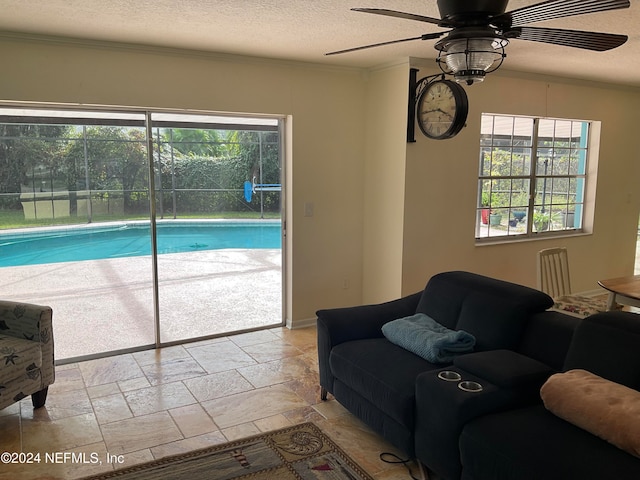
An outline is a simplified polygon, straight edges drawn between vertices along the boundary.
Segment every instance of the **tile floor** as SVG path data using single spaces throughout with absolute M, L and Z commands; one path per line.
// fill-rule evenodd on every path
M 56 369 L 56 381 L 50 388 L 46 406 L 34 411 L 29 398 L 0 411 L 0 452 L 41 453 L 41 464 L 0 465 L 0 480 L 43 480 L 74 479 L 126 466 L 212 445 L 305 421 L 313 421 L 375 478 L 385 480 L 410 478 L 403 466 L 384 464 L 378 457 L 381 452 L 398 452 L 333 400 L 322 402 L 319 398 L 317 357 L 315 328 L 297 329 L 276 328 L 166 348 L 65 365 Z M 58 455 L 53 463 L 44 462 L 46 453 Z M 102 463 L 94 464 L 92 454 Z

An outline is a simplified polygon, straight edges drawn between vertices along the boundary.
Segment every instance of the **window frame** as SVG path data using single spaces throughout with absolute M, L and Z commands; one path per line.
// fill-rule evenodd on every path
M 592 206 L 587 205 L 591 196 L 589 190 L 590 178 L 596 174 L 591 165 L 597 163 L 596 143 L 592 140 L 599 131 L 599 122 L 583 120 L 490 113 L 482 113 L 481 120 L 478 183 L 476 210 L 475 240 L 477 244 L 522 241 L 560 236 L 571 236 L 589 233 L 585 226 L 592 224 Z M 493 173 L 493 164 L 499 151 L 508 156 L 507 166 L 510 174 Z M 511 120 L 511 132 L 496 132 L 496 122 L 498 118 Z M 488 214 L 493 211 L 507 215 L 506 221 L 492 227 Z M 531 125 L 530 135 L 516 134 L 528 121 Z M 514 173 L 514 164 L 516 157 L 522 162 L 523 171 Z M 558 125 L 567 129 L 569 136 L 556 136 Z M 493 192 L 507 198 L 506 202 L 493 201 Z M 559 193 L 554 191 L 554 181 L 567 188 Z M 563 161 L 567 164 L 565 172 L 553 172 Z M 483 133 L 485 122 L 489 118 L 491 122 L 489 134 Z M 493 189 L 500 183 L 509 185 L 508 189 Z M 524 217 L 516 218 L 512 213 L 524 210 Z M 558 202 L 553 196 L 566 196 L 565 202 Z M 520 192 L 520 200 L 514 202 L 515 192 Z M 563 206 L 563 218 L 559 221 L 557 216 Z M 551 124 L 553 135 L 549 138 L 547 130 Z M 544 158 L 545 172 L 539 171 Z M 487 172 L 485 163 L 488 159 L 490 164 Z M 546 170 L 551 161 L 551 172 Z M 548 182 L 551 186 L 551 192 L 547 187 Z M 522 185 L 519 190 L 514 184 Z

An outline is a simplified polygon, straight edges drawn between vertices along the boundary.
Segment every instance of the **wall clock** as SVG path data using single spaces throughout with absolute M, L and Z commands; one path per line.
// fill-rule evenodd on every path
M 438 80 L 428 84 L 421 93 L 417 105 L 417 119 L 419 127 L 425 136 L 438 140 L 451 138 L 459 133 L 465 124 L 468 112 L 468 99 L 464 88 L 457 83 L 450 80 Z

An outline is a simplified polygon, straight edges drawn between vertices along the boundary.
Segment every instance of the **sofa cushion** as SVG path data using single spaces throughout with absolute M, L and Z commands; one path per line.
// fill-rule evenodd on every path
M 0 335 L 0 384 L 6 384 L 25 375 L 28 370 L 33 370 L 42 366 L 42 357 L 40 343 L 36 342 L 4 335 Z
M 553 299 L 545 293 L 528 287 L 464 271 L 452 271 L 434 275 L 428 282 L 415 312 L 425 313 L 449 329 L 465 329 L 457 324 L 464 304 L 470 296 L 478 298 L 473 303 L 482 305 L 482 298 L 486 306 L 482 311 L 486 313 L 491 312 L 494 305 L 500 305 L 506 302 L 520 306 L 527 315 L 546 310 L 553 305 Z
M 462 479 L 565 480 L 569 479 L 592 480 L 614 479 L 619 480 L 636 480 L 640 471 L 640 459 L 629 454 L 548 412 L 542 404 L 531 407 L 518 409 L 487 415 L 476 419 L 466 425 L 460 437 L 460 447 L 463 470 Z
M 409 351 L 395 345 L 384 338 L 354 341 L 338 345 L 332 349 L 329 362 L 334 376 L 396 421 L 413 430 L 415 409 L 415 380 L 420 373 L 437 367 Z
M 576 330 L 572 339 L 564 366 L 564 370 L 581 369 L 587 370 L 599 376 L 634 389 L 640 391 L 640 356 L 637 349 L 640 344 L 640 315 L 630 312 L 613 311 L 593 315 L 581 321 Z
M 540 392 L 544 405 L 550 412 L 640 458 L 640 392 L 610 381 L 584 370 L 577 369 L 551 376 L 542 387 Z
M 522 339 L 522 334 L 528 318 L 534 313 L 541 312 L 554 305 L 552 298 L 540 291 L 527 287 L 468 272 L 455 271 L 442 273 L 434 276 L 429 280 L 418 305 L 417 312 L 426 314 L 447 328 L 467 331 L 476 338 L 476 351 L 496 349 L 509 349 L 516 350 Z
M 532 315 L 528 323 L 517 351 L 528 357 L 536 359 L 557 371 L 562 371 L 568 349 L 575 330 L 582 320 L 575 317 L 552 311 L 545 311 Z M 553 341 L 548 340 L 553 337 Z
M 512 303 L 507 299 L 499 295 L 471 293 L 463 304 L 456 328 L 467 331 L 476 337 L 476 351 L 482 351 L 498 349 L 506 349 L 515 350 L 520 343 L 528 318 L 526 311 L 521 305 Z
M 449 363 L 459 354 L 472 351 L 475 344 L 475 338 L 467 332 L 451 330 L 441 325 L 425 314 L 419 313 L 414 315 L 398 319 L 387 323 L 381 328 L 385 337 L 395 344 L 410 351 L 432 363 Z

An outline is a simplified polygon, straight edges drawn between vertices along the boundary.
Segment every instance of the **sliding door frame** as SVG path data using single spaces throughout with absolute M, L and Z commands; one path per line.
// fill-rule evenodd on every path
M 291 309 L 288 291 L 288 277 L 289 271 L 287 259 L 287 177 L 286 171 L 289 160 L 291 138 L 286 138 L 290 131 L 290 118 L 282 115 L 251 115 L 240 113 L 233 114 L 204 111 L 123 108 L 106 106 L 42 104 L 36 103 L 23 104 L 19 103 L 0 101 L 0 109 L 18 110 L 14 118 L 29 118 L 35 123 L 53 120 L 60 124 L 119 125 L 136 126 L 145 127 L 148 168 L 150 236 L 151 237 L 152 279 L 154 330 L 154 343 L 63 359 L 55 362 L 59 365 L 188 343 L 234 334 L 266 329 L 275 327 L 271 325 L 224 333 L 213 334 L 167 342 L 162 341 L 160 329 L 160 309 L 158 259 L 157 249 L 156 164 L 154 157 L 154 143 L 153 130 L 155 121 L 153 115 L 174 115 L 200 117 L 209 117 L 225 119 L 257 119 L 250 129 L 259 130 L 259 119 L 277 121 L 279 149 L 281 193 L 280 197 L 281 243 L 281 321 L 280 325 L 285 327 L 287 314 Z M 248 124 L 240 123 L 226 125 L 229 130 L 241 130 Z M 190 128 L 213 128 L 212 125 L 194 121 Z M 125 120 L 103 119 L 107 114 L 120 115 Z M 126 119 L 126 115 L 140 115 L 144 115 L 144 119 Z M 69 116 L 60 116 L 56 118 L 53 112 L 69 112 Z M 32 112 L 43 112 L 40 117 Z M 20 115 L 20 111 L 29 113 Z M 0 121 L 3 116 L 0 111 Z
M 165 347 L 195 342 L 218 337 L 272 328 L 276 326 L 286 326 L 286 312 L 289 311 L 287 304 L 289 297 L 287 293 L 287 240 L 286 199 L 287 195 L 286 174 L 286 167 L 288 163 L 288 140 L 286 136 L 288 118 L 281 115 L 267 115 L 219 114 L 208 112 L 146 110 L 146 115 L 149 168 L 150 207 L 153 267 L 154 319 L 155 348 Z M 272 131 L 278 134 L 278 147 L 281 192 L 280 197 L 280 214 L 281 266 L 280 270 L 281 284 L 280 302 L 281 306 L 281 317 L 279 323 L 252 328 L 248 328 L 227 332 L 168 341 L 162 340 L 160 302 L 160 275 L 157 254 L 157 207 L 156 196 L 158 192 L 155 181 L 156 173 L 155 157 L 160 158 L 159 152 L 154 156 L 154 145 L 153 128 L 187 128 L 214 129 L 214 125 L 220 125 L 220 129 L 250 131 Z M 204 121 L 190 121 L 189 116 L 228 119 L 238 119 L 237 123 L 223 124 L 208 123 Z M 266 130 L 259 120 L 266 120 L 278 122 L 273 128 Z M 184 117 L 180 120 L 154 119 L 154 115 Z M 256 120 L 251 123 L 243 123 L 239 119 L 245 119 Z

